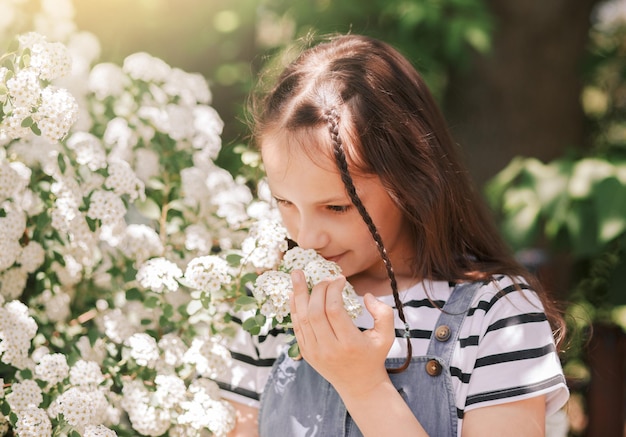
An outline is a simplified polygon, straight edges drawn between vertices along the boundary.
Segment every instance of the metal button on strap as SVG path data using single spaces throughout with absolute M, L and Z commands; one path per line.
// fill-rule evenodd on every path
M 441 325 L 436 329 L 435 334 L 435 338 L 439 341 L 444 342 L 448 340 L 450 338 L 451 332 L 450 328 L 446 325 Z
M 431 376 L 436 376 L 440 375 L 442 371 L 442 367 L 440 363 L 436 360 L 434 359 L 430 359 L 426 364 L 425 369 L 426 367 L 426 372 Z

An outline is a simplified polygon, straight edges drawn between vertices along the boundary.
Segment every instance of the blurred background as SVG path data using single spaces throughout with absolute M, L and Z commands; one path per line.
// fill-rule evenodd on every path
M 462 149 L 470 171 L 491 206 L 512 248 L 527 265 L 536 270 L 556 298 L 562 301 L 572 335 L 562 357 L 573 395 L 567 411 L 571 436 L 626 436 L 626 259 L 624 252 L 626 240 L 626 0 L 369 0 L 73 0 L 76 28 L 94 33 L 102 45 L 99 60 L 120 63 L 128 55 L 142 50 L 186 71 L 202 73 L 210 83 L 215 107 L 225 123 L 220 164 L 234 173 L 246 173 L 241 158 L 248 144 L 244 110 L 246 99 L 261 70 L 284 45 L 310 33 L 351 32 L 376 36 L 399 48 L 421 72 L 437 98 Z

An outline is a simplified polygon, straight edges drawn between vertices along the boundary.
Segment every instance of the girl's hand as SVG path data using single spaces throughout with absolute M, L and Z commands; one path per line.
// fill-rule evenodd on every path
M 352 396 L 365 396 L 381 382 L 389 381 L 385 366 L 385 360 L 394 339 L 393 309 L 379 301 L 369 293 L 364 296 L 365 306 L 374 318 L 374 325 L 372 329 L 361 331 L 357 328 L 343 306 L 342 292 L 346 279 L 342 277 L 317 284 L 309 295 L 303 272 L 298 270 L 291 273 L 294 291 L 289 302 L 294 331 L 303 358 L 336 388 L 337 392 Z

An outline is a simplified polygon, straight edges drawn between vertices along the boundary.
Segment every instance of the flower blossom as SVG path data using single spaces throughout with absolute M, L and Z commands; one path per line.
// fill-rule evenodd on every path
M 19 382 L 12 383 L 11 392 L 6 396 L 6 400 L 10 406 L 12 411 L 18 414 L 30 407 L 38 407 L 43 401 L 43 394 L 41 389 L 35 381 L 30 379 Z
M 178 279 L 182 277 L 183 273 L 181 269 L 174 263 L 164 258 L 152 258 L 144 263 L 139 269 L 136 276 L 139 283 L 146 289 L 161 293 L 165 288 L 170 291 L 176 291 L 179 287 Z
M 55 385 L 65 379 L 69 374 L 69 367 L 66 356 L 59 353 L 44 355 L 35 368 L 35 375 L 41 380 L 46 382 L 50 385 Z
M 15 434 L 21 437 L 52 437 L 52 424 L 45 410 L 34 406 L 30 406 L 20 412 L 15 429 Z
M 338 264 L 324 259 L 312 249 L 305 249 L 294 247 L 286 252 L 277 270 L 270 270 L 263 273 L 256 279 L 252 292 L 258 304 L 260 313 L 269 318 L 275 319 L 278 323 L 282 323 L 289 313 L 288 295 L 294 290 L 289 273 L 294 270 L 303 270 L 310 289 L 321 281 L 338 277 L 341 273 L 341 269 Z M 352 318 L 356 318 L 362 311 L 362 307 L 351 284 L 346 282 L 342 294 L 345 309 Z
M 193 289 L 203 291 L 210 293 L 218 292 L 223 285 L 230 284 L 231 280 L 229 273 L 229 266 L 226 260 L 214 255 L 209 255 L 195 258 L 188 263 L 184 276 L 184 280 L 186 285 Z

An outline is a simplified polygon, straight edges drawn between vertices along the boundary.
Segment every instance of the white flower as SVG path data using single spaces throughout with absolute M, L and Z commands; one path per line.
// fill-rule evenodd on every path
M 115 437 L 117 436 L 116 432 L 108 428 L 103 425 L 88 425 L 85 429 L 83 437 Z
M 22 294 L 26 286 L 28 275 L 27 271 L 25 269 L 18 267 L 12 267 L 0 273 L 0 294 L 7 300 L 11 300 L 18 299 Z M 0 244 L 0 249 L 4 245 Z
M 190 347 L 186 352 L 183 358 L 184 363 L 193 365 L 198 374 L 210 378 L 215 378 L 223 374 L 228 365 L 230 358 L 230 352 L 216 340 L 212 338 L 194 338 Z
M 69 367 L 66 356 L 59 353 L 44 355 L 35 368 L 35 375 L 40 379 L 46 382 L 50 385 L 55 385 L 65 379 L 69 374 Z
M 22 250 L 20 255 L 17 260 L 18 262 L 27 273 L 32 273 L 40 267 L 43 263 L 45 259 L 45 252 L 43 248 L 39 242 L 31 240 Z
M 187 350 L 187 347 L 180 337 L 174 333 L 165 334 L 158 342 L 158 345 L 162 352 L 163 359 L 166 364 L 172 367 L 176 367 L 183 363 L 183 359 L 184 355 Z
M 25 166 L 19 162 L 14 162 L 10 163 L 0 159 L 0 202 L 8 198 L 12 198 L 18 196 L 28 186 L 31 171 L 29 169 L 25 174 L 22 170 Z
M 70 383 L 74 386 L 83 386 L 94 387 L 100 385 L 105 379 L 100 367 L 96 362 L 92 361 L 78 360 L 71 368 L 69 372 Z
M 135 172 L 138 178 L 145 183 L 152 178 L 158 177 L 160 173 L 160 164 L 159 162 L 160 158 L 157 152 L 153 150 L 141 148 L 135 151 L 135 162 L 134 166 Z
M 94 345 L 92 346 L 88 337 L 86 336 L 82 336 L 76 341 L 75 345 L 80 354 L 81 357 L 89 362 L 102 363 L 106 356 L 106 347 L 105 340 L 101 338 L 96 339 Z M 75 380 L 72 380 L 72 368 L 70 371 L 70 380 L 73 385 L 82 385 L 77 376 Z M 81 369 L 78 373 L 79 373 L 84 369 Z
M 31 51 L 30 67 L 38 71 L 39 75 L 42 80 L 50 81 L 53 79 L 64 76 L 70 72 L 71 68 L 71 59 L 69 52 L 64 44 L 57 42 L 48 42 L 42 41 L 34 44 L 30 47 Z
M 223 285 L 228 285 L 231 281 L 231 277 L 229 274 L 229 266 L 226 260 L 214 255 L 208 255 L 192 259 L 187 266 L 184 276 L 185 284 L 191 288 L 211 293 L 219 291 Z
M 147 53 L 143 52 L 139 52 L 128 56 L 124 59 L 122 70 L 135 80 L 141 80 L 147 82 L 154 82 L 161 83 L 167 81 L 168 78 L 171 72 L 171 68 L 166 62 Z
M 33 114 L 33 118 L 36 122 L 41 131 L 42 135 L 52 142 L 60 141 L 66 135 L 70 128 L 76 120 L 78 115 L 78 106 L 73 96 L 65 89 L 48 86 L 41 92 L 41 104 L 37 113 Z
M 123 202 L 118 195 L 110 191 L 100 190 L 96 190 L 92 195 L 87 213 L 87 216 L 94 219 L 101 219 L 105 223 L 114 223 L 124 217 L 126 212 L 126 208 Z
M 198 224 L 192 224 L 185 228 L 185 248 L 190 251 L 196 251 L 202 254 L 209 253 L 213 245 L 213 237 L 211 233 L 204 225 Z
M 37 303 L 44 307 L 44 311 L 47 318 L 52 322 L 60 322 L 66 320 L 71 314 L 70 309 L 71 297 L 66 292 L 59 290 L 53 293 L 50 289 L 46 289 L 41 294 L 38 299 L 35 299 L 33 303 Z
M 99 139 L 93 134 L 86 132 L 76 132 L 68 139 L 66 143 L 68 147 L 76 153 L 76 160 L 78 164 L 87 166 L 90 170 L 94 171 L 106 167 L 106 152 Z
M 253 223 L 250 228 L 248 236 L 243 241 L 241 246 L 243 255 L 246 262 L 249 262 L 257 268 L 262 269 L 269 269 L 276 268 L 279 264 L 282 253 L 287 250 L 287 233 L 286 228 L 276 221 L 264 220 L 260 220 Z
M 151 257 L 161 255 L 164 251 L 164 247 L 159 236 L 154 229 L 146 225 L 140 224 L 129 224 L 126 229 L 124 238 L 120 248 L 125 255 L 130 259 L 136 260 L 137 264 L 141 264 Z
M 31 133 L 31 129 L 27 127 L 21 126 L 24 120 L 31 115 L 30 111 L 30 107 L 19 106 L 14 108 L 10 113 L 8 113 L 3 123 L 0 124 L 0 133 L 14 139 L 28 137 Z
M 334 279 L 341 275 L 341 269 L 338 264 L 331 261 L 326 260 L 319 255 L 318 258 L 308 263 L 304 269 L 304 273 L 310 288 L 322 281 L 326 279 Z M 347 281 L 342 293 L 345 309 L 352 318 L 356 318 L 362 311 L 362 307 L 358 300 L 353 286 Z
M 11 408 L 11 410 L 17 414 L 19 414 L 29 407 L 38 407 L 43 401 L 43 397 L 42 390 L 34 380 L 30 379 L 20 382 L 16 382 L 12 384 L 11 391 L 6 397 L 6 399 Z
M 175 375 L 163 375 L 161 374 L 156 376 L 155 380 L 156 390 L 154 394 L 156 404 L 165 409 L 172 409 L 176 407 L 185 400 L 187 389 L 184 380 Z
M 139 283 L 146 289 L 159 293 L 166 288 L 170 291 L 176 291 L 179 286 L 178 279 L 182 277 L 183 272 L 176 264 L 164 258 L 152 258 L 144 263 L 139 269 L 136 276 Z
M 153 436 L 159 436 L 165 433 L 171 425 L 172 416 L 169 411 L 157 407 L 150 404 L 151 392 L 148 391 L 141 381 L 135 380 L 124 384 L 122 391 L 122 400 L 121 405 L 128 414 L 128 416 L 134 430 L 144 435 Z
M 28 352 L 31 345 L 31 341 L 34 337 L 38 328 L 36 321 L 28 314 L 28 307 L 19 301 L 15 300 L 5 304 L 0 309 L 0 351 L 1 361 L 20 369 L 27 367 L 30 363 Z
M 318 258 L 319 255 L 312 249 L 303 249 L 296 246 L 290 250 L 285 253 L 282 262 L 282 266 L 287 272 L 291 272 L 293 270 L 302 270 L 311 262 Z
M 52 424 L 45 410 L 37 407 L 31 406 L 22 410 L 18 416 L 15 431 L 16 435 L 23 437 L 48 437 L 52 436 Z
M 203 75 L 196 73 L 189 73 L 177 68 L 172 68 L 163 85 L 163 90 L 169 95 L 175 97 L 180 97 L 180 100 L 183 105 L 191 106 L 196 103 L 209 104 L 211 101 L 211 93 L 206 80 Z
M 57 403 L 58 413 L 62 414 L 67 422 L 82 434 L 86 426 L 91 425 L 97 425 L 102 418 L 107 404 L 103 394 L 98 391 L 84 391 L 77 387 L 71 387 L 57 398 Z
M 109 339 L 115 343 L 121 343 L 134 334 L 136 330 L 128 319 L 119 308 L 107 311 L 103 316 L 102 319 L 103 328 L 106 335 Z
M 10 209 L 9 211 L 5 211 L 6 215 L 4 217 L 0 217 L 0 236 L 3 239 L 20 239 L 23 235 L 26 228 L 26 216 L 23 211 L 16 209 Z
M 27 68 L 16 72 L 14 76 L 6 82 L 6 85 L 14 106 L 20 108 L 27 109 L 30 113 L 30 108 L 35 107 L 38 103 L 42 90 L 37 71 L 36 70 Z
M 208 429 L 212 431 L 212 435 L 221 436 L 225 436 L 235 427 L 235 411 L 233 406 L 229 403 L 219 399 L 219 388 L 215 382 L 204 378 L 200 378 L 192 383 L 188 389 L 189 393 L 193 396 L 191 400 L 183 403 L 182 406 L 184 413 L 179 416 L 178 421 L 179 423 L 188 425 L 197 431 L 204 429 Z
M 291 279 L 288 273 L 271 270 L 263 273 L 256 279 L 253 289 L 253 294 L 259 305 L 261 314 L 269 318 L 275 318 L 280 324 L 289 313 L 289 295 L 293 290 Z
M 130 81 L 118 65 L 111 63 L 101 63 L 92 67 L 88 80 L 88 87 L 91 92 L 93 92 L 98 100 L 103 100 L 110 96 L 116 97 L 122 95 L 126 87 Z
M 126 194 L 128 194 L 131 201 L 136 199 L 145 197 L 144 192 L 144 184 L 136 175 L 130 166 L 126 161 L 116 159 L 109 162 L 108 169 L 108 176 L 105 181 L 105 186 L 113 190 L 114 193 L 119 196 Z
M 159 354 L 158 345 L 155 339 L 151 336 L 145 333 L 136 333 L 126 340 L 127 345 L 130 349 L 130 356 L 135 360 L 138 365 L 153 368 L 159 358 Z
M 252 292 L 258 303 L 260 313 L 269 318 L 274 318 L 278 323 L 282 323 L 284 318 L 289 314 L 289 308 L 288 295 L 294 290 L 289 273 L 294 270 L 303 270 L 310 289 L 321 281 L 338 277 L 341 273 L 341 269 L 338 264 L 325 259 L 312 249 L 305 249 L 294 247 L 286 252 L 277 270 L 270 270 L 263 273 L 256 279 Z M 351 284 L 346 282 L 342 295 L 345 309 L 352 318 L 356 318 L 362 311 L 362 307 Z

